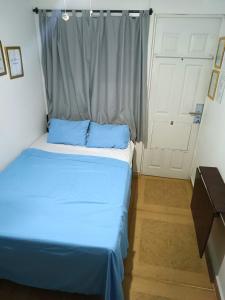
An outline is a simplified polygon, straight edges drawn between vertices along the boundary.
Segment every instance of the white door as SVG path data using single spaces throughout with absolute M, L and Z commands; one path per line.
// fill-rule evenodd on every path
M 192 159 L 198 132 L 199 124 L 193 124 L 193 117 L 188 113 L 195 112 L 196 104 L 204 104 L 208 88 L 212 64 L 212 58 L 215 54 L 217 41 L 221 21 L 219 18 L 193 17 L 178 16 L 174 17 L 159 17 L 156 22 L 155 39 L 155 44 L 153 56 L 150 97 L 149 130 L 149 135 L 148 144 L 143 153 L 142 174 L 178 178 L 189 178 L 190 166 Z

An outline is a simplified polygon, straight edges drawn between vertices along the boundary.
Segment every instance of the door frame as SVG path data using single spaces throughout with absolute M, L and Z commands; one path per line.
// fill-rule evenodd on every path
M 151 108 L 152 102 L 150 97 L 151 93 L 152 85 L 152 75 L 154 56 L 156 33 L 157 21 L 161 18 L 194 18 L 192 17 L 199 18 L 207 18 L 218 19 L 222 20 L 224 16 L 221 14 L 193 14 L 195 13 L 184 14 L 178 13 L 180 14 L 172 13 L 154 13 L 152 23 L 150 20 L 150 28 L 149 32 L 148 49 L 147 80 L 147 95 L 148 109 L 147 107 L 148 113 L 148 124 L 147 128 L 148 132 L 148 136 L 149 136 L 149 132 L 151 128 L 150 123 Z M 143 174 L 144 152 L 145 145 L 142 143 L 141 147 L 140 164 L 140 174 Z M 193 153 L 192 162 L 193 162 L 195 151 L 196 153 L 196 147 L 199 133 L 199 129 L 196 139 L 195 148 L 194 146 Z M 190 173 L 192 164 L 191 162 L 189 169 L 189 173 Z M 204 114 L 205 105 L 203 111 L 202 115 L 203 114 Z M 214 56 L 213 58 L 212 62 L 213 60 L 214 62 Z M 147 145 L 149 142 L 148 140 Z

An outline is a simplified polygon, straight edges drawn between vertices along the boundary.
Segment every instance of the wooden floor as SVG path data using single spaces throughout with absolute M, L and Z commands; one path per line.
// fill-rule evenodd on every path
M 129 238 L 130 242 L 129 255 L 125 262 L 125 274 L 124 287 L 125 299 L 136 300 L 216 300 L 215 293 L 212 286 L 209 281 L 205 261 L 199 259 L 191 215 L 189 207 L 191 198 L 192 188 L 189 181 L 182 180 L 168 179 L 146 176 L 134 177 L 133 183 L 131 205 L 129 219 Z M 2 280 L 0 283 L 0 300 L 64 300 L 75 299 L 79 300 L 84 299 L 90 300 L 99 299 L 96 297 L 88 297 L 57 292 L 46 291 L 22 286 L 7 282 Z

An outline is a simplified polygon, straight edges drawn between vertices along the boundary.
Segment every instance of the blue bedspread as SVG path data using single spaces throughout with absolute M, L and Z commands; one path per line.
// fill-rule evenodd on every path
M 113 159 L 97 157 L 51 153 L 35 149 L 27 149 L 0 174 L 0 278 L 8 279 L 23 284 L 42 288 L 87 294 L 98 294 L 103 296 L 105 300 L 118 300 L 123 299 L 122 281 L 123 277 L 123 259 L 127 253 L 128 242 L 127 235 L 127 222 L 130 188 L 131 171 L 129 165 L 125 162 Z

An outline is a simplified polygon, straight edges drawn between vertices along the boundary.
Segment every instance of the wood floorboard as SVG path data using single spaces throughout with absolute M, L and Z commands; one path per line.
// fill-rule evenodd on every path
M 193 225 L 189 206 L 191 201 L 192 189 L 190 182 L 186 180 L 168 179 L 158 177 L 144 176 L 134 176 L 132 184 L 132 192 L 129 216 L 129 251 L 127 259 L 125 261 L 125 279 L 123 284 L 125 297 L 126 300 L 215 300 L 216 298 L 214 289 L 209 280 L 205 260 L 199 260 Z M 27 287 L 4 280 L 0 280 L 0 300 L 101 300 L 101 298 L 94 296 L 88 296 L 43 290 L 35 288 Z

